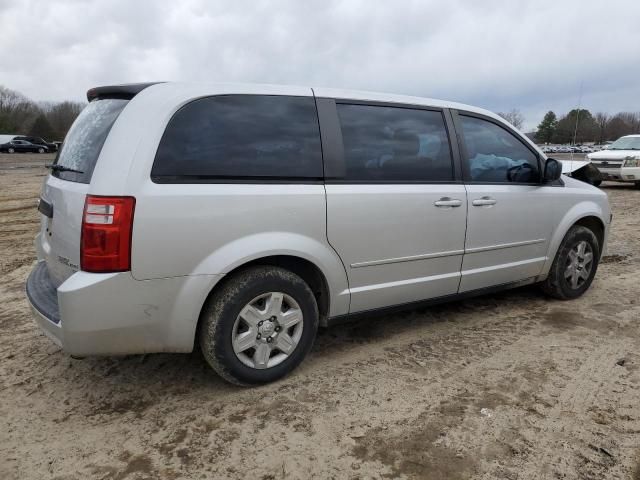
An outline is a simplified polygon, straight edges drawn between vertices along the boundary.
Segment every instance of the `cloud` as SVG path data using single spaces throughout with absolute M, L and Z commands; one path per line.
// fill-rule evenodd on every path
M 82 99 L 87 88 L 105 84 L 156 80 L 265 82 L 373 90 L 457 100 L 498 111 L 519 108 L 525 115 L 527 127 L 533 127 L 549 108 L 561 113 L 577 105 L 581 83 L 583 106 L 600 111 L 640 110 L 640 29 L 640 2 L 634 0 L 599 2 L 540 0 L 535 2 L 485 0 L 372 2 L 368 1 L 260 1 L 156 0 L 62 0 L 0 1 L 0 83 L 38 100 Z

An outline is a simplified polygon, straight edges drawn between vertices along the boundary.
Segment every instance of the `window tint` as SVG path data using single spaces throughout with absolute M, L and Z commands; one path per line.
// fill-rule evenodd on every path
M 535 183 L 539 181 L 540 177 L 537 157 L 514 135 L 494 123 L 474 117 L 460 116 L 467 150 L 471 179 L 476 182 Z
M 118 99 L 104 99 L 91 101 L 82 111 L 73 124 L 66 137 L 55 163 L 81 172 L 83 173 L 56 171 L 51 174 L 65 180 L 83 183 L 89 183 L 100 152 L 112 126 L 128 102 L 128 100 Z
M 342 130 L 345 165 L 345 179 L 356 181 L 447 181 L 453 180 L 452 156 L 442 113 L 433 111 L 391 107 L 338 104 L 337 109 Z
M 189 103 L 177 112 L 170 121 L 161 140 L 152 170 L 152 178 L 159 180 L 163 177 L 237 178 L 279 178 L 300 179 L 307 178 L 322 179 L 323 173 L 319 129 L 314 99 L 310 97 L 239 95 L 228 95 L 203 98 Z

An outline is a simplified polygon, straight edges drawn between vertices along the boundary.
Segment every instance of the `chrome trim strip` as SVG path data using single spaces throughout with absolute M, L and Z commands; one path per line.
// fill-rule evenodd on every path
M 456 271 L 451 273 L 428 276 L 426 277 L 413 278 L 405 280 L 396 281 L 377 284 L 366 285 L 359 287 L 350 288 L 349 290 L 351 294 L 370 291 L 373 291 L 381 289 L 387 289 L 397 287 L 402 287 L 415 284 L 447 279 L 447 278 L 460 277 L 460 272 Z
M 466 249 L 465 254 L 473 253 L 485 252 L 488 251 L 502 249 L 530 245 L 542 243 L 546 241 L 546 239 L 537 239 L 533 240 L 494 245 L 489 246 Z
M 544 263 L 548 257 L 539 257 L 535 258 L 526 260 L 507 263 L 467 270 L 462 270 L 461 273 L 462 277 L 478 274 L 485 273 L 497 270 L 503 270 L 509 268 L 522 266 L 530 264 L 540 263 Z
M 464 250 L 456 250 L 454 251 L 448 251 L 429 254 L 425 254 L 394 258 L 353 263 L 349 266 L 352 268 L 356 268 L 388 264 L 414 261 L 428 259 L 460 255 L 464 254 Z
M 380 265 L 406 262 L 460 255 L 467 253 L 476 253 L 495 250 L 543 243 L 547 239 L 537 239 L 525 241 L 508 243 L 482 247 L 478 247 L 464 250 L 458 250 L 441 252 L 435 253 L 385 259 L 354 263 L 350 264 L 350 268 L 357 268 Z

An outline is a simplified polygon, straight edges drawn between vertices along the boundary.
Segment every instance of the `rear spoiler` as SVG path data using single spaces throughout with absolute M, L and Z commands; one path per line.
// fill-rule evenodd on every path
M 107 98 L 124 99 L 130 99 L 148 87 L 160 83 L 165 83 L 163 82 L 150 82 L 148 83 L 138 83 L 117 85 L 96 87 L 87 91 L 87 100 L 90 102 L 97 99 Z

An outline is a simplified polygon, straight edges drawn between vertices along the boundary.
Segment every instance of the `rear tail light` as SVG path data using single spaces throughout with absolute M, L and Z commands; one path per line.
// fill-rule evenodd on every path
M 87 195 L 84 209 L 81 234 L 81 270 L 89 272 L 102 273 L 128 271 L 131 267 L 131 241 L 135 202 L 135 197 L 112 197 Z

